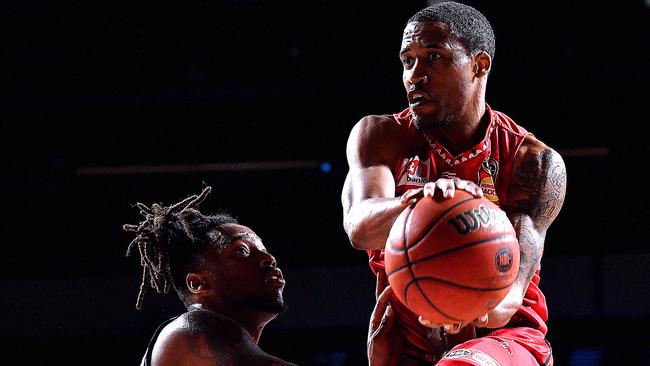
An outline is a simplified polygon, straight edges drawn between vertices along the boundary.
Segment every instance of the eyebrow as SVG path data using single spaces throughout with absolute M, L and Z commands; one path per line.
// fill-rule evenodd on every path
M 231 242 L 239 239 L 243 239 L 251 242 L 260 241 L 261 241 L 261 237 L 260 239 L 256 234 L 247 232 L 243 232 L 232 236 Z
M 423 45 L 423 48 L 430 49 L 443 49 L 445 48 L 443 44 L 434 42 L 430 42 L 432 43 L 427 43 Z M 400 55 L 410 51 L 411 46 L 409 46 L 402 48 L 400 51 Z

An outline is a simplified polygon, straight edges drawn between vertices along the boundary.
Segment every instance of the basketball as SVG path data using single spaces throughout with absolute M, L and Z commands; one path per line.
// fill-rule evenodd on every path
M 472 321 L 497 306 L 508 292 L 517 275 L 519 266 L 519 246 L 515 231 L 504 211 L 486 198 L 478 198 L 465 191 L 457 190 L 453 198 L 425 197 L 405 209 L 398 217 L 392 227 L 385 248 L 386 273 L 395 295 L 411 311 L 436 324 L 447 324 Z

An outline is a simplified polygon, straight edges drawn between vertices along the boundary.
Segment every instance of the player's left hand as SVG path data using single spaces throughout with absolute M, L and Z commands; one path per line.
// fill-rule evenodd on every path
M 469 323 L 465 323 L 461 322 L 460 323 L 440 324 L 435 323 L 425 319 L 421 315 L 418 320 L 421 324 L 427 327 L 432 328 L 443 328 L 444 331 L 449 334 L 457 334 L 467 325 L 471 324 L 477 327 L 486 327 L 489 322 L 489 313 L 486 313 L 473 321 Z
M 483 193 L 481 188 L 473 182 L 454 177 L 455 178 L 440 178 L 434 182 L 426 183 L 423 189 L 423 195 L 426 197 L 433 197 L 436 191 L 440 191 L 444 198 L 453 198 L 455 194 L 456 189 L 464 190 L 476 197 L 483 197 Z
M 442 327 L 445 332 L 449 334 L 457 334 L 466 326 L 470 324 L 480 328 L 500 328 L 506 325 L 521 305 L 521 300 L 512 302 L 509 297 L 506 297 L 497 307 L 484 314 L 473 321 L 468 323 L 437 324 L 421 317 L 419 317 L 419 322 L 423 325 L 430 328 L 437 328 Z

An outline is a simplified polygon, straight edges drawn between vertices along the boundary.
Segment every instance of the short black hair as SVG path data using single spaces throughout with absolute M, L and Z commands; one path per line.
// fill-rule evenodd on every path
M 167 293 L 170 287 L 174 288 L 182 301 L 187 305 L 185 278 L 187 273 L 206 264 L 202 261 L 204 253 L 209 250 L 223 248 L 232 241 L 222 227 L 227 224 L 237 224 L 237 220 L 225 212 L 213 215 L 204 215 L 198 210 L 198 206 L 212 190 L 207 186 L 199 195 L 193 195 L 186 198 L 177 203 L 167 206 L 160 204 L 154 204 L 147 206 L 141 203 L 136 204 L 144 220 L 137 225 L 129 224 L 123 226 L 124 230 L 136 233 L 136 237 L 130 243 L 127 250 L 127 257 L 131 254 L 133 248 L 137 247 L 143 272 L 142 281 L 136 304 L 136 309 L 141 309 L 148 282 L 150 286 L 160 293 Z
M 459 3 L 450 1 L 435 4 L 419 11 L 409 19 L 407 23 L 430 21 L 441 21 L 449 26 L 451 34 L 457 38 L 473 55 L 481 51 L 486 51 L 493 59 L 495 52 L 495 36 L 491 24 L 484 15 L 473 7 Z

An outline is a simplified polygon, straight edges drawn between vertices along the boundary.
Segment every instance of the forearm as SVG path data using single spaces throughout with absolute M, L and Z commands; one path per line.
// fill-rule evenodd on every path
M 391 228 L 396 218 L 407 206 L 409 202 L 403 203 L 399 197 L 394 198 L 370 198 L 357 203 L 351 207 L 345 218 L 345 228 L 352 245 L 356 249 L 364 250 L 383 249 Z
M 535 272 L 539 266 L 543 250 L 543 234 L 534 229 L 532 220 L 526 215 L 511 215 L 511 219 L 518 235 L 520 254 L 520 262 L 518 274 L 510 290 L 506 296 L 496 308 L 490 313 L 488 327 L 495 328 L 504 326 L 516 312 L 523 302 L 526 291 Z
M 523 298 L 521 287 L 517 282 L 515 282 L 506 296 L 499 304 L 499 305 L 488 313 L 488 323 L 482 326 L 489 328 L 500 328 L 505 326 L 510 321 L 511 317 L 515 314 L 522 304 Z
M 506 325 L 521 306 L 531 279 L 537 267 L 532 268 L 533 261 L 522 260 L 517 277 L 505 298 L 500 302 L 498 306 L 489 313 L 488 322 L 486 327 L 493 328 L 499 328 Z M 521 256 L 528 255 L 522 253 Z

